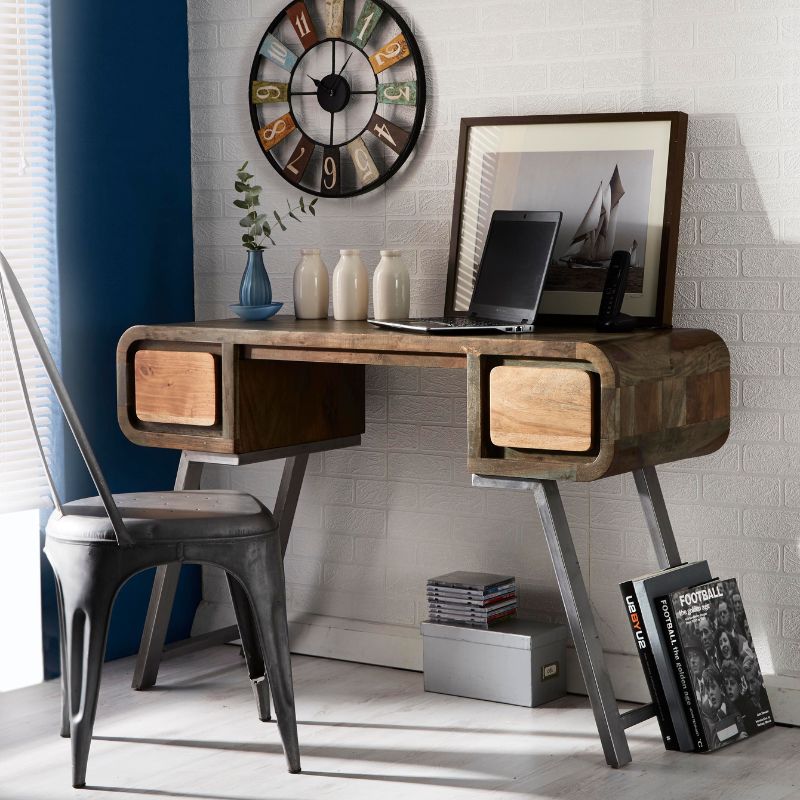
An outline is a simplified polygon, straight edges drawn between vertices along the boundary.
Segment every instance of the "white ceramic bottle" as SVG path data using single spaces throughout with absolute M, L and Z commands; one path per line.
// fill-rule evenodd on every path
M 373 308 L 375 318 L 380 320 L 401 319 L 408 318 L 410 307 L 410 281 L 408 272 L 402 260 L 400 250 L 380 250 L 381 258 L 373 276 Z
M 333 277 L 333 301 L 334 319 L 339 320 L 367 320 L 368 306 L 368 276 L 366 268 L 360 256 L 360 251 L 356 249 L 342 249 L 340 253 L 340 258 L 334 270 Z
M 320 255 L 320 249 L 302 249 L 301 254 L 301 259 L 294 272 L 293 289 L 295 315 L 297 319 L 324 319 L 328 317 L 329 294 L 329 278 L 327 269 Z

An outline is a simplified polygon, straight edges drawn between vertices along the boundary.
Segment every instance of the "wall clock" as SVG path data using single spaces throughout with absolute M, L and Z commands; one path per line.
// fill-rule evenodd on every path
M 253 60 L 248 90 L 251 121 L 259 143 L 269 162 L 283 178 L 308 193 L 328 197 L 348 198 L 372 190 L 387 181 L 411 155 L 422 125 L 425 108 L 425 76 L 420 50 L 405 20 L 383 0 L 297 0 L 284 8 L 268 26 Z

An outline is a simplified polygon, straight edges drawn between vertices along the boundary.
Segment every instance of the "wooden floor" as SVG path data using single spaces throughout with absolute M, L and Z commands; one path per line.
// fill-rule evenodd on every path
M 57 681 L 0 696 L 0 797 L 4 800 L 58 800 L 62 798 L 190 798 L 224 800 L 347 798 L 391 799 L 542 798 L 581 800 L 773 800 L 800 798 L 800 729 L 778 728 L 707 757 L 664 752 L 653 720 L 629 731 L 634 763 L 620 771 L 606 768 L 586 698 L 571 696 L 542 708 L 529 709 L 424 693 L 421 674 L 308 657 L 295 657 L 294 669 L 303 775 L 287 774 L 275 723 L 260 723 L 238 650 L 228 645 L 164 663 L 159 688 L 143 693 L 131 692 L 132 659 L 117 661 L 106 666 L 85 791 L 69 788 L 69 742 L 58 737 L 59 702 Z

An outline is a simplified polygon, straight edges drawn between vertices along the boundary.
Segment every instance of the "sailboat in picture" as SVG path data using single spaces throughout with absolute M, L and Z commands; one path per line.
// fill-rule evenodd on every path
M 614 249 L 619 202 L 625 193 L 619 173 L 618 165 L 616 165 L 608 183 L 601 181 L 590 205 L 577 229 L 569 246 L 558 260 L 562 263 L 575 268 L 600 268 L 608 266 Z

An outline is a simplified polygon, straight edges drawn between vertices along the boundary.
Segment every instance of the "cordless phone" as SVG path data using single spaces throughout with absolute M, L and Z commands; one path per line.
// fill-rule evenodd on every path
M 612 254 L 601 299 L 597 323 L 597 330 L 602 332 L 623 331 L 630 331 L 635 325 L 635 318 L 620 312 L 624 298 L 630 264 L 630 252 L 622 250 L 617 250 Z

